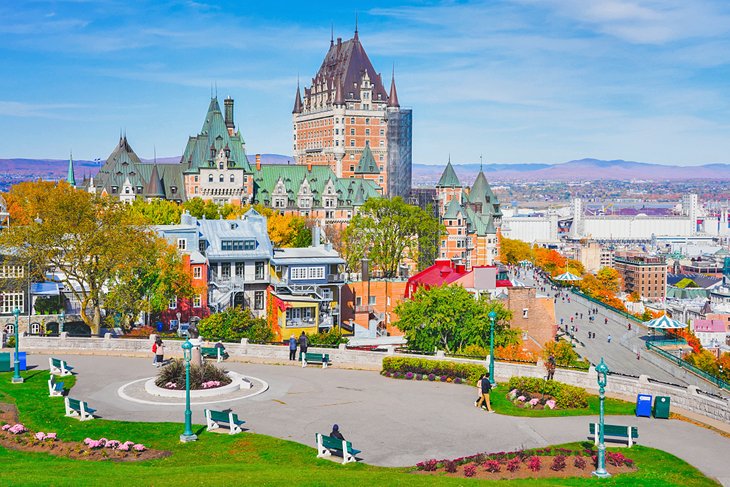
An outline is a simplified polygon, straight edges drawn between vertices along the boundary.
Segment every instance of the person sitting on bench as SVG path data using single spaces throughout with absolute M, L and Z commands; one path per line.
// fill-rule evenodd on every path
M 335 423 L 332 428 L 332 431 L 329 436 L 344 441 L 345 439 L 344 437 L 339 430 L 339 426 Z

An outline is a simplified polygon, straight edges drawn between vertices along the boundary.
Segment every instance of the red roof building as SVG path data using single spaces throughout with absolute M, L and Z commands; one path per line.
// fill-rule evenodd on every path
M 468 271 L 465 265 L 448 259 L 437 259 L 433 265 L 416 274 L 409 279 L 404 293 L 407 299 L 413 296 L 419 287 L 429 288 L 442 285 L 459 284 L 466 288 L 481 291 L 487 291 L 499 288 L 513 287 L 505 268 L 496 266 L 474 266 Z

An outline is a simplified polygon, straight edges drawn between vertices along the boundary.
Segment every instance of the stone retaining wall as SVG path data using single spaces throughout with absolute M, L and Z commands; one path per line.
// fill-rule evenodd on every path
M 638 379 L 610 375 L 606 389 L 608 395 L 634 401 L 639 393 L 655 396 L 670 396 L 672 408 L 678 408 L 726 423 L 730 423 L 730 402 L 705 395 L 699 392 L 697 387 L 691 386 L 684 388 L 653 382 L 645 375 Z M 31 350 L 106 355 L 150 356 L 154 335 L 147 339 L 112 338 L 109 334 L 102 338 L 67 337 L 65 333 L 58 337 L 25 336 L 21 338 L 21 350 Z M 333 367 L 372 370 L 381 370 L 383 357 L 394 355 L 394 348 L 389 346 L 387 352 L 348 350 L 342 344 L 338 349 L 310 347 L 310 351 L 329 354 Z M 226 343 L 226 350 L 232 360 L 267 363 L 288 363 L 288 346 L 250 344 L 244 339 L 239 343 Z M 546 372 L 541 363 L 536 365 L 504 362 L 496 362 L 495 373 L 497 381 L 506 381 L 513 376 L 544 377 Z M 595 391 L 597 387 L 595 371 L 592 367 L 586 372 L 557 368 L 555 375 L 555 380 Z M 469 363 L 485 364 L 485 361 L 446 357 L 440 352 L 435 356 L 397 354 L 402 356 Z M 166 339 L 166 355 L 182 356 L 181 341 Z

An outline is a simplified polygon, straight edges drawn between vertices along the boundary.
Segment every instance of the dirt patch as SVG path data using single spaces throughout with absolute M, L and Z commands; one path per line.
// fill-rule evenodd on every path
M 90 448 L 82 442 L 70 442 L 58 440 L 40 440 L 36 439 L 33 432 L 29 431 L 18 434 L 14 434 L 8 431 L 0 431 L 0 446 L 9 449 L 18 451 L 47 453 L 56 456 L 80 460 L 89 460 L 93 461 L 108 460 L 118 462 L 130 462 L 150 460 L 170 456 L 172 452 L 149 449 L 141 452 L 137 451 L 123 451 L 110 448 Z M 0 424 L 16 424 L 18 420 L 17 410 L 14 405 L 0 403 Z

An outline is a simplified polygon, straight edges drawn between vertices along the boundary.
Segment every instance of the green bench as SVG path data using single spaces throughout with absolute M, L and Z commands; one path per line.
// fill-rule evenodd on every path
M 331 456 L 332 452 L 341 452 L 343 460 L 342 463 L 345 464 L 352 462 L 356 462 L 356 455 L 362 452 L 352 448 L 351 442 L 316 433 L 317 452 L 318 451 L 317 457 L 320 458 Z
M 326 368 L 330 363 L 329 354 L 315 353 L 310 353 L 308 352 L 302 355 L 302 367 L 306 367 L 310 363 L 322 364 L 322 368 Z
M 224 347 L 201 347 L 201 355 L 206 358 L 216 358 L 217 362 L 220 362 L 226 358 L 228 358 L 228 353 L 226 352 Z
M 635 440 L 639 437 L 638 433 L 638 429 L 636 426 L 612 425 L 604 424 L 604 438 L 608 437 L 612 437 L 624 439 L 627 439 L 629 447 L 633 446 Z M 597 446 L 599 441 L 597 430 L 598 432 L 598 423 L 589 423 L 589 433 L 594 436 L 594 442 Z
M 63 360 L 58 359 L 49 357 L 49 365 L 50 373 L 53 375 L 67 376 L 72 374 L 73 367 L 70 366 Z
M 90 408 L 86 402 L 70 398 L 65 396 L 66 417 L 78 417 L 79 420 L 82 421 L 94 419 L 93 413 L 97 410 Z
M 230 411 L 228 412 L 204 409 L 207 426 L 207 431 L 211 431 L 221 427 L 221 424 L 228 424 L 230 434 L 242 433 L 241 427 L 246 421 L 239 420 L 237 414 Z
M 51 375 L 48 381 L 49 395 L 51 397 L 59 397 L 63 395 L 64 387 L 64 382 L 57 382 L 54 375 Z

